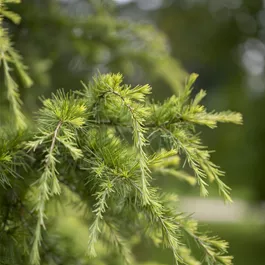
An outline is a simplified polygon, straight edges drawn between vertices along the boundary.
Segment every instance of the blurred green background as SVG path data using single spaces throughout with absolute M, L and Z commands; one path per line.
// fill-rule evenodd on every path
M 179 86 L 188 73 L 195 72 L 201 75 L 196 83 L 196 89 L 204 88 L 208 94 L 205 104 L 209 110 L 225 110 L 229 109 L 241 112 L 244 117 L 244 127 L 224 125 L 214 131 L 203 129 L 204 143 L 217 152 L 212 154 L 213 159 L 226 173 L 225 182 L 232 187 L 235 204 L 230 210 L 223 210 L 223 220 L 216 220 L 216 211 L 219 212 L 219 205 L 214 190 L 208 204 L 197 203 L 198 190 L 193 190 L 187 186 L 166 178 L 159 181 L 162 186 L 180 194 L 180 201 L 188 198 L 190 203 L 181 205 L 184 211 L 195 212 L 202 223 L 206 223 L 208 228 L 231 243 L 231 254 L 235 256 L 235 265 L 265 265 L 264 253 L 265 249 L 265 176 L 264 162 L 265 156 L 265 124 L 263 116 L 265 109 L 265 1 L 259 0 L 118 0 L 114 1 L 58 0 L 28 0 L 13 8 L 23 17 L 22 23 L 17 26 L 7 23 L 16 47 L 22 54 L 29 68 L 29 72 L 35 83 L 33 88 L 22 89 L 22 94 L 29 117 L 38 105 L 38 96 L 48 96 L 58 88 L 73 89 L 80 89 L 80 80 L 87 80 L 97 72 L 119 71 L 125 74 L 127 81 L 133 83 L 150 83 L 154 90 L 155 97 L 162 100 L 172 93 L 172 86 Z M 155 251 L 146 245 L 134 250 L 141 261 L 154 260 L 163 264 L 172 264 L 171 256 L 165 251 Z M 113 24 L 113 18 L 128 19 L 132 23 L 143 22 L 142 35 L 134 36 L 134 29 L 126 30 L 126 26 Z M 178 61 L 165 64 L 163 57 L 173 56 Z M 160 48 L 164 35 L 167 39 L 164 50 Z M 160 33 L 152 33 L 153 29 L 158 29 Z M 148 28 L 147 23 L 152 24 L 154 28 Z M 144 45 L 137 39 L 144 39 Z

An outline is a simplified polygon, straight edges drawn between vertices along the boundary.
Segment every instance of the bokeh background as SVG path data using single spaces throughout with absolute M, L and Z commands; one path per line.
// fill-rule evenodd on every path
M 21 90 L 28 116 L 39 106 L 38 97 L 42 95 L 48 96 L 57 89 L 62 87 L 67 90 L 81 88 L 80 80 L 88 80 L 97 72 L 119 71 L 125 74 L 127 81 L 133 84 L 142 83 L 150 83 L 153 88 L 155 97 L 162 100 L 174 92 L 174 88 L 181 86 L 188 73 L 197 72 L 200 76 L 195 86 L 197 90 L 203 87 L 209 95 L 204 102 L 209 110 L 225 110 L 229 109 L 241 112 L 244 117 L 244 126 L 222 125 L 217 130 L 201 129 L 204 143 L 215 151 L 212 155 L 213 159 L 226 172 L 225 181 L 233 190 L 234 205 L 224 207 L 213 190 L 209 199 L 198 199 L 198 190 L 192 189 L 187 185 L 165 178 L 158 180 L 159 184 L 170 191 L 174 191 L 180 194 L 180 207 L 183 211 L 193 213 L 209 229 L 229 241 L 231 246 L 231 254 L 235 256 L 235 265 L 265 265 L 264 251 L 265 247 L 265 121 L 265 1 L 259 0 L 118 0 L 114 1 L 58 0 L 24 0 L 21 5 L 13 7 L 23 18 L 22 23 L 17 26 L 8 23 L 16 48 L 20 50 L 29 68 L 29 72 L 35 82 L 33 87 Z M 144 245 L 135 250 L 140 260 L 155 260 L 163 264 L 171 264 L 172 258 L 164 251 L 153 250 L 148 246 Z M 115 24 L 116 19 L 129 20 L 128 25 L 121 23 Z M 63 227 L 69 232 L 69 223 L 65 223 Z M 135 34 L 137 26 L 141 33 Z

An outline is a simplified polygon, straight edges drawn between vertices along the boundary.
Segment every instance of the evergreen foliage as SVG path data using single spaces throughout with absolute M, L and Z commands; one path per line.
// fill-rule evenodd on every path
M 140 240 L 150 240 L 154 245 L 163 246 L 172 250 L 176 264 L 219 264 L 228 265 L 232 264 L 232 257 L 227 254 L 228 243 L 216 237 L 199 232 L 197 222 L 185 213 L 178 212 L 174 198 L 154 185 L 154 179 L 164 174 L 168 174 L 193 185 L 198 184 L 202 196 L 208 196 L 207 186 L 214 181 L 225 201 L 231 202 L 229 187 L 220 179 L 224 173 L 210 160 L 210 152 L 201 142 L 196 125 L 204 125 L 214 129 L 219 122 L 241 124 L 243 119 L 240 114 L 232 112 L 207 112 L 205 107 L 200 103 L 206 93 L 202 90 L 191 100 L 191 95 L 197 74 L 191 75 L 182 91 L 161 103 L 151 99 L 151 86 L 147 85 L 130 86 L 124 83 L 122 74 L 97 74 L 90 83 L 82 83 L 83 89 L 66 92 L 60 89 L 49 98 L 41 98 L 42 106 L 36 114 L 34 126 L 25 129 L 26 122 L 21 111 L 21 103 L 17 85 L 12 77 L 9 65 L 14 65 L 27 86 L 33 83 L 26 73 L 20 57 L 14 50 L 6 31 L 0 24 L 1 32 L 0 47 L 3 72 L 6 82 L 6 87 L 16 126 L 14 132 L 2 127 L 0 147 L 0 193 L 1 197 L 0 220 L 0 251 L 2 264 L 138 264 L 133 255 L 133 245 Z M 82 253 L 78 255 L 63 245 L 65 238 L 54 230 L 54 222 L 57 218 L 51 214 L 54 206 L 61 209 L 67 206 L 88 229 L 88 242 L 81 242 L 87 249 L 88 258 Z M 5 4 L 19 1 L 1 0 L 1 15 L 18 22 L 18 16 L 7 10 Z M 200 252 L 199 260 L 194 259 L 189 242 L 190 238 L 194 241 Z M 179 169 L 182 159 L 194 172 L 194 177 Z
M 20 22 L 20 16 L 13 12 L 9 10 L 6 5 L 8 3 L 19 3 L 19 0 L 0 0 L 0 52 L 0 63 L 4 70 L 5 86 L 7 90 L 7 98 L 13 113 L 13 117 L 15 121 L 15 126 L 19 129 L 23 129 L 26 125 L 24 116 L 21 110 L 21 106 L 22 102 L 20 98 L 17 81 L 16 82 L 12 72 L 13 70 L 12 66 L 16 69 L 17 73 L 26 87 L 30 87 L 32 85 L 32 81 L 28 75 L 26 71 L 27 67 L 23 64 L 22 59 L 18 52 L 14 49 L 11 41 L 8 35 L 8 31 L 2 25 L 4 16 L 9 19 L 16 24 Z
M 126 82 L 134 84 L 147 82 L 151 83 L 156 92 L 160 86 L 169 87 L 177 91 L 183 87 L 186 74 L 179 62 L 172 58 L 166 36 L 153 25 L 147 22 L 133 21 L 123 16 L 118 16 L 117 11 L 111 5 L 112 0 L 105 1 L 99 0 L 81 0 L 71 1 L 49 0 L 44 1 L 32 0 L 19 5 L 13 5 L 23 18 L 19 26 L 15 26 L 6 19 L 6 26 L 12 34 L 18 48 L 30 69 L 30 74 L 34 82 L 32 89 L 20 88 L 20 92 L 24 102 L 26 112 L 36 111 L 38 106 L 36 98 L 44 94 L 48 96 L 58 88 L 62 87 L 67 91 L 73 87 L 82 80 L 89 81 L 99 69 L 101 73 L 116 72 L 122 72 L 126 78 Z M 1 121 L 6 122 L 4 115 L 0 115 Z M 3 81 L 0 77 L 0 87 Z

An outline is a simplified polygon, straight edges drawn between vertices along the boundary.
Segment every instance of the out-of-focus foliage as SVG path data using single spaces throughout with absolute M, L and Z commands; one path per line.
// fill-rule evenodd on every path
M 104 74 L 109 71 L 116 72 L 123 72 L 128 77 L 128 81 L 135 84 L 143 81 L 162 80 L 164 85 L 172 87 L 176 91 L 182 87 L 185 76 L 184 72 L 177 61 L 171 57 L 169 47 L 164 34 L 149 23 L 132 21 L 115 15 L 115 10 L 110 9 L 108 3 L 105 4 L 101 1 L 89 1 L 85 0 L 69 1 L 49 0 L 43 1 L 32 0 L 24 1 L 22 5 L 18 5 L 15 10 L 24 18 L 17 28 L 8 24 L 16 46 L 21 52 L 31 70 L 31 75 L 34 80 L 35 84 L 30 90 L 24 88 L 22 93 L 28 112 L 36 107 L 36 98 L 43 93 L 47 95 L 59 87 L 69 90 L 82 80 L 88 80 L 91 76 L 99 71 Z
M 28 75 L 26 71 L 26 66 L 23 64 L 22 59 L 18 52 L 14 48 L 10 38 L 7 29 L 3 27 L 3 19 L 7 18 L 16 24 L 20 23 L 20 16 L 17 14 L 9 10 L 7 6 L 8 3 L 16 3 L 21 2 L 16 0 L 0 0 L 0 63 L 3 67 L 4 77 L 4 83 L 6 90 L 6 97 L 10 106 L 12 113 L 11 118 L 14 119 L 14 122 L 17 129 L 23 129 L 26 127 L 25 118 L 21 110 L 22 101 L 21 101 L 19 92 L 18 85 L 13 76 L 12 71 L 12 66 L 16 70 L 21 80 L 27 88 L 32 85 L 32 81 Z M 3 96 L 3 92 L 1 89 L 0 95 Z M 4 115 L 9 115 L 4 110 Z

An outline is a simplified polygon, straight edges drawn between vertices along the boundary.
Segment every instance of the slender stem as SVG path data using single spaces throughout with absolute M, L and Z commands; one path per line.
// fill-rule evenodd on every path
M 57 135 L 62 124 L 62 121 L 60 121 L 57 126 L 55 130 L 53 135 L 52 142 L 49 153 L 52 153 L 55 146 L 55 142 L 56 142 Z

